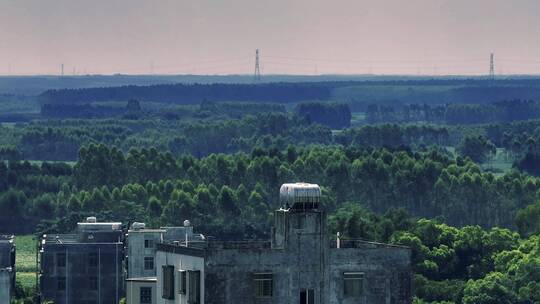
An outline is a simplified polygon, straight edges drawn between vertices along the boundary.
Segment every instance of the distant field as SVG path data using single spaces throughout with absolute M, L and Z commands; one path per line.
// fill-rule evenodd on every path
M 33 288 L 35 287 L 36 271 L 35 273 L 36 261 L 36 244 L 34 239 L 32 235 L 21 235 L 15 237 L 15 241 L 17 249 L 16 260 L 16 277 L 17 281 L 21 283 L 24 287 Z
M 360 125 L 365 124 L 366 117 L 365 112 L 354 112 L 350 114 L 352 114 L 351 121 L 351 126 L 356 126 Z
M 505 148 L 498 148 L 495 156 L 487 161 L 481 165 L 482 169 L 486 171 L 490 171 L 497 175 L 502 175 L 512 170 L 513 160 L 512 156 L 507 155 Z

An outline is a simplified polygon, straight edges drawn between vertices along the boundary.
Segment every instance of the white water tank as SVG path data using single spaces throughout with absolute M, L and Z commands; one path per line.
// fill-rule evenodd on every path
M 138 222 L 134 222 L 132 225 L 132 229 L 134 230 L 138 230 L 145 229 L 145 223 Z
M 319 185 L 315 184 L 303 183 L 286 183 L 281 186 L 280 191 L 280 201 L 282 205 L 286 205 L 294 209 L 317 209 L 319 205 L 321 196 L 321 191 Z
M 97 223 L 97 218 L 93 216 L 91 217 L 87 217 L 86 219 L 86 223 Z

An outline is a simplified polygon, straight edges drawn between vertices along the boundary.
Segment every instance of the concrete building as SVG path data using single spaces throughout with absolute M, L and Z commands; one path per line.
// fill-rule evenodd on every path
M 0 303 L 10 303 L 13 295 L 15 283 L 15 264 L 16 250 L 13 235 L 0 235 Z
M 183 244 L 158 244 L 156 255 L 157 281 L 157 303 L 170 304 L 174 303 L 207 304 L 246 303 L 263 304 L 270 303 L 329 304 L 370 303 L 393 304 L 411 303 L 411 252 L 410 248 L 357 240 L 330 240 L 326 225 L 326 214 L 319 206 L 321 196 L 319 186 L 309 184 L 284 184 L 280 190 L 281 209 L 276 211 L 271 240 L 256 241 L 223 242 L 210 240 L 203 243 Z
M 57 304 L 68 304 L 72 303 L 85 304 L 95 303 L 104 304 L 117 304 L 124 295 L 123 255 L 123 234 L 120 223 L 98 223 L 95 218 L 89 217 L 86 222 L 78 223 L 77 234 L 44 235 L 41 243 L 40 256 L 40 283 L 41 301 L 50 300 Z
M 149 277 L 145 278 L 128 278 L 126 281 L 126 297 L 127 303 L 132 304 L 156 304 L 157 300 L 156 281 L 156 277 Z
M 126 250 L 127 254 L 126 259 L 127 270 L 126 289 L 127 289 L 126 298 L 128 304 L 151 303 L 156 303 L 157 296 L 156 287 L 156 274 L 157 270 L 155 266 L 156 252 L 156 245 L 163 243 L 179 244 L 194 243 L 201 243 L 204 239 L 203 235 L 194 233 L 189 221 L 185 221 L 183 227 L 163 227 L 159 229 L 147 229 L 144 223 L 133 223 L 131 228 L 128 232 L 126 240 L 127 245 Z

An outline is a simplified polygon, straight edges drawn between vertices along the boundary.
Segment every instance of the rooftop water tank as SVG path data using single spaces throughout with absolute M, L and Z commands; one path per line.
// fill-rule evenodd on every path
M 320 187 L 316 184 L 302 183 L 286 183 L 281 186 L 280 191 L 280 200 L 281 204 L 290 208 L 298 210 L 311 209 L 318 209 L 320 203 L 321 193 Z
M 133 223 L 131 228 L 134 230 L 138 230 L 145 229 L 145 223 L 137 222 L 135 222 Z

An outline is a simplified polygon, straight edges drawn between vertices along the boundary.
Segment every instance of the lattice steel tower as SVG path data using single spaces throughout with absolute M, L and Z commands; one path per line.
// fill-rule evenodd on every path
M 254 79 L 255 81 L 259 81 L 261 78 L 260 68 L 259 53 L 259 49 L 256 49 L 256 55 L 255 66 Z
M 490 80 L 494 80 L 495 79 L 495 75 L 494 60 L 494 55 L 492 52 L 490 55 L 490 65 L 489 78 Z

